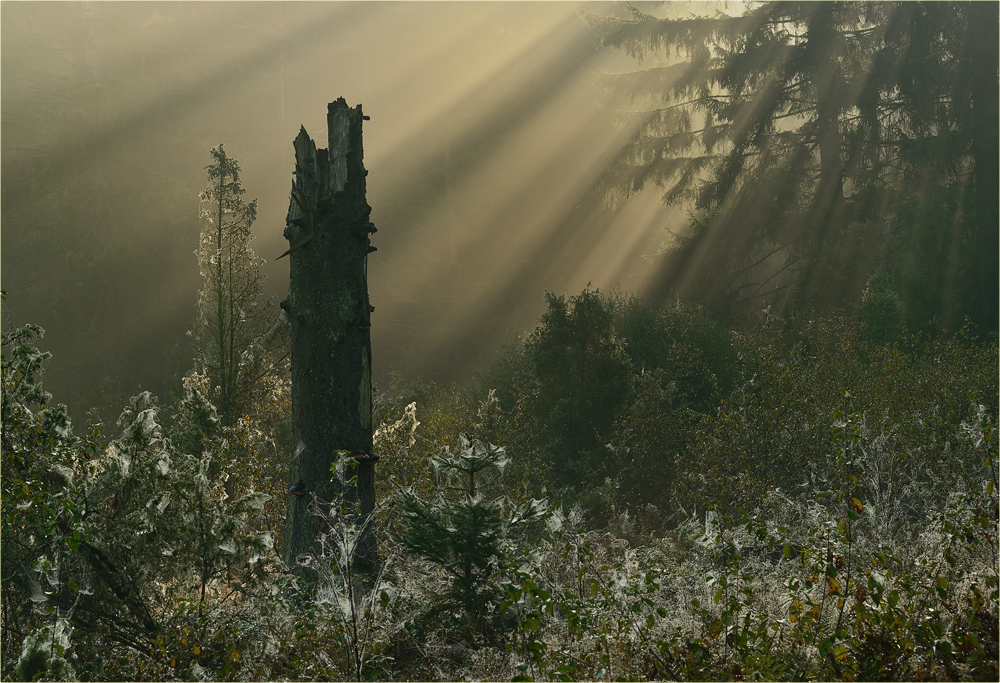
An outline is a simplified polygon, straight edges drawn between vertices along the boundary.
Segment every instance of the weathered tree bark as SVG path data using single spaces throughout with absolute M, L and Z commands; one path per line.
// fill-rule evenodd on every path
M 367 204 L 362 139 L 362 106 L 350 108 L 342 97 L 328 106 L 328 149 L 318 149 L 303 127 L 294 142 L 297 160 L 284 236 L 289 240 L 290 284 L 288 296 L 280 305 L 289 316 L 291 335 L 292 417 L 296 447 L 289 460 L 289 493 L 284 542 L 284 561 L 291 568 L 300 554 L 317 551 L 316 537 L 323 523 L 307 511 L 314 495 L 320 504 L 328 504 L 343 493 L 349 502 L 360 503 L 362 521 L 374 510 L 374 467 L 372 423 L 370 307 L 367 286 L 367 259 L 374 227 L 369 221 L 371 207 Z M 345 491 L 331 470 L 340 458 L 358 459 L 357 486 Z M 369 526 L 360 543 L 356 565 L 363 571 L 373 567 L 377 556 L 373 530 Z

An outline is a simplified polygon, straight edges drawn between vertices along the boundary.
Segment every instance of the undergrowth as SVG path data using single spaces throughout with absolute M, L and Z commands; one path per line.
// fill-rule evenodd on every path
M 997 343 L 907 337 L 879 346 L 844 318 L 793 327 L 775 319 L 753 336 L 733 336 L 681 305 L 659 309 L 589 293 L 586 314 L 602 325 L 574 337 L 576 297 L 563 302 L 532 337 L 511 343 L 474 388 L 395 383 L 381 391 L 376 407 L 377 509 L 370 518 L 380 545 L 378 571 L 358 575 L 353 566 L 361 515 L 343 501 L 314 505 L 321 550 L 284 568 L 273 550 L 284 502 L 280 477 L 284 388 L 277 389 L 256 436 L 248 437 L 252 414 L 236 432 L 215 429 L 213 409 L 192 379 L 184 400 L 162 407 L 148 394 L 133 398 L 112 435 L 92 426 L 82 438 L 39 385 L 44 356 L 32 347 L 37 327 L 5 335 L 3 369 L 3 678 L 28 680 L 997 680 L 998 670 Z M 265 460 L 228 493 L 222 467 L 245 451 Z M 601 367 L 616 375 L 612 396 L 575 410 L 570 394 L 602 391 Z M 572 364 L 539 364 L 561 345 L 575 345 Z M 582 363 L 594 371 L 566 378 Z

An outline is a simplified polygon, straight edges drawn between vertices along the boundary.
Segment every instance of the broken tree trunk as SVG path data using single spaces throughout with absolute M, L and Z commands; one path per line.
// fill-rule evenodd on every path
M 317 536 L 322 530 L 322 521 L 307 509 L 314 498 L 323 506 L 344 495 L 348 503 L 359 503 L 363 522 L 374 510 L 374 468 L 372 415 L 370 315 L 374 308 L 370 306 L 367 287 L 367 256 L 372 250 L 368 236 L 376 230 L 369 220 L 371 208 L 367 203 L 362 138 L 362 106 L 350 108 L 342 97 L 328 105 L 328 149 L 318 149 L 303 127 L 294 142 L 296 162 L 284 235 L 289 240 L 290 282 L 288 297 L 280 304 L 290 320 L 293 430 L 297 445 L 289 460 L 289 491 L 284 543 L 284 562 L 294 568 L 299 554 L 318 552 Z M 377 557 L 373 530 L 368 524 L 359 544 L 356 564 L 361 571 L 373 568 Z M 357 459 L 357 485 L 346 491 L 331 470 L 341 457 Z

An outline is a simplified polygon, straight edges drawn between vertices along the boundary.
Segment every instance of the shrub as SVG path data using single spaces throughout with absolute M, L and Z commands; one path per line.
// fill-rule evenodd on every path
M 711 503 L 728 513 L 753 509 L 774 485 L 791 492 L 810 493 L 832 476 L 832 459 L 840 430 L 847 429 L 854 435 L 855 468 L 865 469 L 872 482 L 881 477 L 882 494 L 868 490 L 874 503 L 887 494 L 885 476 L 894 473 L 897 503 L 909 502 L 914 512 L 931 502 L 940 503 L 948 491 L 966 485 L 972 456 L 955 436 L 960 424 L 969 418 L 975 405 L 984 404 L 991 416 L 996 417 L 996 344 L 979 348 L 960 337 L 872 349 L 862 344 L 849 320 L 817 320 L 800 333 L 801 342 L 784 351 L 780 340 L 765 333 L 750 341 L 752 354 L 747 363 L 755 372 L 695 428 L 691 444 L 678 461 L 674 503 L 690 510 L 692 505 L 704 511 Z
M 626 341 L 628 354 L 632 361 L 635 374 L 641 377 L 647 372 L 660 369 L 668 382 L 674 384 L 677 397 L 684 406 L 700 412 L 706 412 L 717 406 L 720 399 L 728 395 L 737 380 L 740 371 L 737 353 L 730 333 L 712 321 L 698 308 L 676 301 L 658 307 L 648 304 L 633 296 L 618 294 L 607 299 L 607 305 L 612 312 L 614 329 L 617 335 Z
M 610 310 L 598 291 L 587 290 L 569 300 L 546 293 L 547 311 L 542 315 L 539 326 L 526 342 L 525 352 L 538 383 L 536 402 L 533 407 L 541 423 L 541 436 L 560 483 L 574 485 L 603 480 L 610 472 L 607 450 L 602 446 L 613 431 L 613 424 L 628 400 L 632 387 L 631 363 L 622 339 L 615 334 Z
M 886 344 L 899 340 L 903 332 L 904 321 L 906 316 L 904 306 L 894 289 L 892 276 L 885 268 L 878 268 L 869 278 L 862 296 L 862 301 L 859 313 L 864 338 L 876 344 Z

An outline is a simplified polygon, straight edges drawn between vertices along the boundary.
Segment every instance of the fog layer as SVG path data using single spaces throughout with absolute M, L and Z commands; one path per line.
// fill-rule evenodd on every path
M 100 402 L 100 395 L 149 389 L 165 397 L 179 390 L 179 378 L 192 368 L 190 340 L 200 279 L 194 253 L 199 232 L 198 203 L 211 147 L 221 142 L 241 164 L 248 197 L 260 199 L 254 246 L 267 259 L 268 292 L 282 299 L 287 289 L 287 260 L 273 260 L 288 247 L 282 236 L 293 162 L 292 141 L 301 124 L 315 139 L 325 138 L 326 103 L 342 96 L 372 117 L 365 127 L 365 160 L 377 251 L 370 259 L 369 286 L 374 306 L 372 336 L 376 385 L 385 386 L 391 372 L 444 382 L 469 380 L 508 336 L 532 327 L 543 306 L 541 292 L 575 293 L 587 285 L 640 289 L 650 273 L 643 257 L 658 250 L 665 225 L 680 221 L 656 199 L 634 201 L 614 214 L 588 196 L 607 160 L 631 131 L 615 127 L 601 103 L 600 72 L 635 66 L 620 54 L 598 48 L 572 3 L 6 3 L 2 4 L 2 270 L 9 324 L 38 323 L 47 330 L 44 346 L 54 353 L 46 383 L 57 399 L 82 407 Z M 621 12 L 621 8 L 590 2 L 587 11 Z

